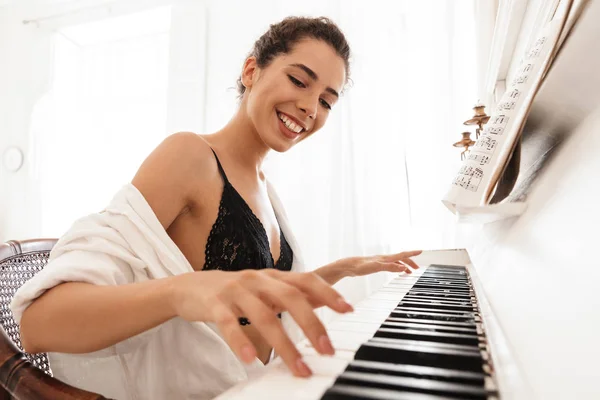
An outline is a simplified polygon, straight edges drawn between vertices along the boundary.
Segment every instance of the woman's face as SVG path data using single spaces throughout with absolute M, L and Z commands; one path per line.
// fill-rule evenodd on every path
M 245 101 L 246 111 L 258 134 L 266 145 L 275 151 L 284 152 L 320 129 L 325 123 L 332 109 L 337 102 L 346 79 L 345 62 L 330 45 L 323 41 L 312 39 L 305 39 L 298 42 L 289 53 L 276 56 L 264 70 L 257 67 L 255 59 L 251 57 L 246 61 L 242 75 L 242 83 L 246 86 Z

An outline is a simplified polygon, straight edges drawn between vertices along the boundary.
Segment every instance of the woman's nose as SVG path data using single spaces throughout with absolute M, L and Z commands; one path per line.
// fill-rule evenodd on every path
M 303 100 L 299 106 L 298 108 L 310 118 L 315 120 L 317 113 L 317 109 L 318 99 L 316 100 L 310 99 L 306 98 L 308 99 Z

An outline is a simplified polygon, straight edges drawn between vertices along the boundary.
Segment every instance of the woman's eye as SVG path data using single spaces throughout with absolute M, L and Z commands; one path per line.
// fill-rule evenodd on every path
M 320 102 L 322 106 L 329 110 L 331 110 L 331 105 L 324 100 L 325 99 L 320 99 Z
M 290 75 L 288 75 L 289 78 L 291 82 L 295 85 L 299 87 L 304 88 L 306 87 L 301 81 Z

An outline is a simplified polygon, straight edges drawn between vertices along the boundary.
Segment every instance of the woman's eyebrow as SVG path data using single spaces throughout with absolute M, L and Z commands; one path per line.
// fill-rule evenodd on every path
M 290 64 L 290 66 L 302 69 L 312 80 L 317 81 L 318 81 L 318 75 L 311 69 L 307 66 L 303 64 L 299 63 L 294 63 L 296 64 Z M 339 95 L 337 91 L 330 87 L 326 87 L 326 91 L 339 98 Z

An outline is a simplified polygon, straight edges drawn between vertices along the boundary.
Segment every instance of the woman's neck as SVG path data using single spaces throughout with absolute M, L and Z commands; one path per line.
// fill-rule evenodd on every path
M 220 130 L 215 133 L 208 136 L 211 142 L 216 147 L 228 157 L 235 161 L 238 167 L 244 170 L 248 173 L 256 176 L 263 181 L 262 168 L 262 164 L 270 149 L 262 140 L 247 116 L 243 114 L 241 107 L 231 120 Z

